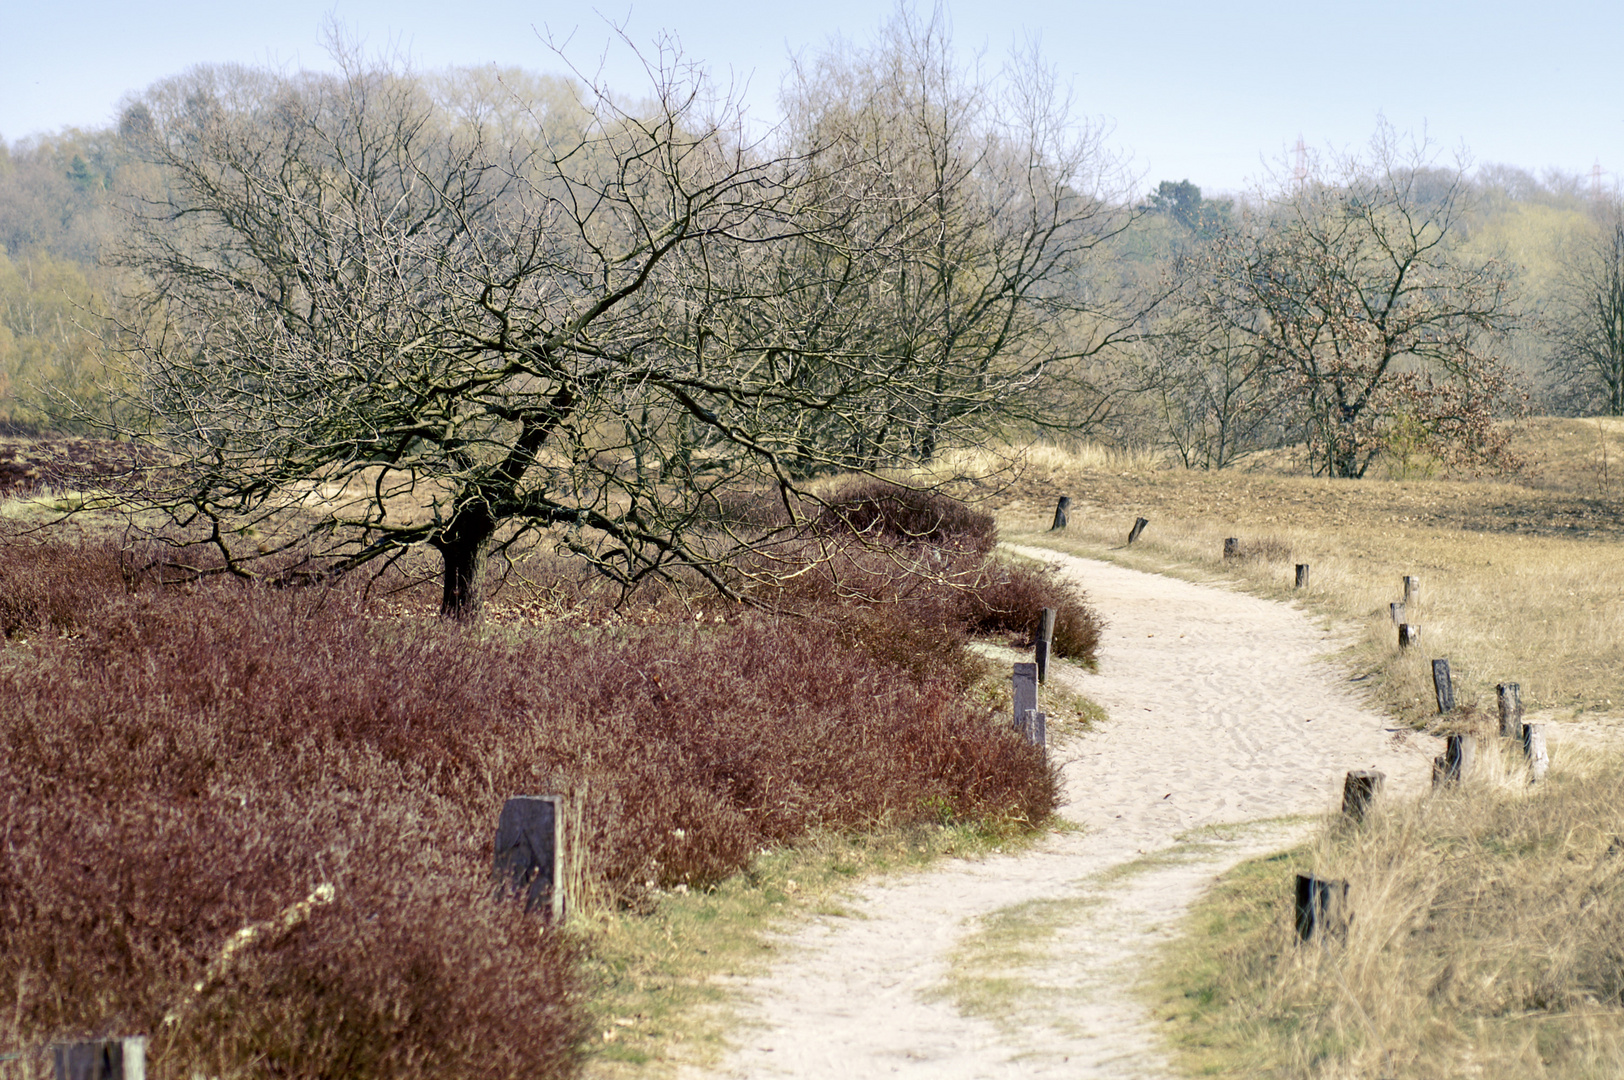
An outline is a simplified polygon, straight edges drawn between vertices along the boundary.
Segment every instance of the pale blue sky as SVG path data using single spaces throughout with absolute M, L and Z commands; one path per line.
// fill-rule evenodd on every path
M 1378 0 L 1115 3 L 961 0 L 950 6 L 956 44 L 999 60 L 1025 34 L 1038 33 L 1046 56 L 1072 86 L 1078 112 L 1111 125 L 1110 144 L 1129 158 L 1146 183 L 1189 178 L 1209 192 L 1240 189 L 1303 138 L 1311 147 L 1355 148 L 1368 139 L 1381 113 L 1401 131 L 1421 130 L 1451 150 L 1465 145 L 1474 160 L 1585 174 L 1599 161 L 1610 188 L 1624 172 L 1624 96 L 1617 54 L 1624 37 L 1624 0 L 1550 0 L 1507 3 Z M 787 56 L 838 34 L 866 40 L 890 9 L 848 0 L 816 0 L 780 6 L 734 0 L 622 0 L 618 5 L 486 0 L 476 6 L 424 0 L 294 0 L 244 5 L 238 0 L 122 0 L 0 0 L 0 136 L 11 142 L 36 132 L 108 123 L 121 95 L 200 62 L 230 61 L 326 67 L 321 30 L 329 12 L 376 48 L 393 43 L 410 53 L 419 67 L 492 63 L 559 71 L 559 64 L 537 37 L 543 26 L 572 39 L 571 56 L 592 67 L 610 35 L 601 16 L 625 22 L 632 39 L 645 43 L 663 29 L 677 32 L 688 54 L 749 80 L 752 114 L 770 117 Z M 636 94 L 639 75 L 623 52 L 610 54 L 608 82 Z

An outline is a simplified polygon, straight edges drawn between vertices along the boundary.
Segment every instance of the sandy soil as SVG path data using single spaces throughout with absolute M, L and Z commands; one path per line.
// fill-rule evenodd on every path
M 1080 581 L 1108 622 L 1097 675 L 1071 670 L 1055 675 L 1107 708 L 1110 723 L 1065 747 L 1066 818 L 1080 825 L 1016 856 L 952 862 L 922 875 L 873 883 L 851 902 L 851 917 L 825 917 L 786 938 L 786 959 L 776 969 L 739 987 L 745 1023 L 733 1054 L 717 1069 L 689 1071 L 687 1077 L 1117 1077 L 1141 1079 L 1172 1076 L 1148 1014 L 1129 991 L 1152 952 L 1214 876 L 1238 861 L 1289 844 L 1307 825 L 1278 820 L 1335 808 L 1348 769 L 1380 768 L 1394 794 L 1421 791 L 1440 741 L 1393 729 L 1361 703 L 1348 676 L 1321 658 L 1339 645 L 1334 636 L 1291 607 L 1232 592 L 1031 548 L 1016 551 L 1055 562 Z

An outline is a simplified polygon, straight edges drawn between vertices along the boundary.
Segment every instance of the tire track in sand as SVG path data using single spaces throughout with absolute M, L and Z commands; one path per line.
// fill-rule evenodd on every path
M 1097 675 L 1067 670 L 1056 676 L 1105 707 L 1111 719 L 1100 729 L 1063 748 L 1066 803 L 1060 814 L 1085 828 L 1056 834 L 1022 855 L 950 862 L 922 874 L 870 883 L 850 903 L 851 917 L 823 917 L 782 939 L 786 957 L 774 969 L 739 986 L 743 1026 L 732 1053 L 718 1068 L 685 1070 L 683 1076 L 846 1078 L 1116 1077 L 1142 1079 L 1172 1076 L 1149 1017 L 1128 990 L 1156 946 L 1215 875 L 1238 861 L 1288 844 L 1303 826 L 1208 829 L 1201 844 L 1180 844 L 1178 837 L 1205 826 L 1262 821 L 1334 809 L 1346 770 L 1379 767 L 1397 793 L 1420 792 L 1429 781 L 1435 740 L 1393 733 L 1354 697 L 1345 674 L 1319 658 L 1339 643 L 1291 606 L 1031 547 L 1014 552 L 1058 564 L 1083 587 L 1106 620 Z

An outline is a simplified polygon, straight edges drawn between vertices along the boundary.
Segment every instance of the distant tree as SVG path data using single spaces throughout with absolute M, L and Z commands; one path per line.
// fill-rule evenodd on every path
M 1265 195 L 1258 213 L 1224 234 L 1217 247 L 1223 301 L 1210 309 L 1248 337 L 1286 397 L 1318 473 L 1338 477 L 1362 477 L 1373 460 L 1398 439 L 1450 458 L 1505 462 L 1503 436 L 1492 421 L 1515 395 L 1493 348 L 1514 320 L 1509 272 L 1493 258 L 1468 259 L 1457 247 L 1471 187 L 1463 169 L 1439 170 L 1424 145 L 1403 147 L 1385 125 L 1372 141 L 1368 158 L 1344 160 L 1333 176 L 1320 172 Z
M 1228 222 L 1233 204 L 1228 200 L 1204 200 L 1200 188 L 1186 179 L 1179 182 L 1162 181 L 1146 203 L 1149 210 L 1169 216 L 1192 232 L 1201 232 L 1217 228 Z
M 1262 351 L 1248 312 L 1219 310 L 1225 300 L 1210 277 L 1210 259 L 1199 251 L 1178 263 L 1179 289 L 1161 298 L 1127 354 L 1139 397 L 1154 403 L 1153 430 L 1186 468 L 1224 469 L 1257 451 L 1278 444 L 1282 433 L 1280 380 Z
M 1100 129 L 1074 126 L 1052 72 L 1033 54 L 1015 57 L 996 80 L 958 65 L 940 8 L 926 20 L 903 6 L 866 49 L 841 43 L 800 63 L 784 94 L 786 126 L 800 154 L 821 146 L 812 171 L 820 204 L 846 217 L 837 242 L 821 234 L 782 249 L 782 274 L 801 277 L 813 265 L 824 291 L 796 291 L 780 319 L 802 340 L 805 356 L 863 356 L 928 380 L 929 393 L 915 396 L 913 375 L 901 379 L 902 396 L 870 395 L 862 421 L 851 414 L 807 416 L 803 431 L 840 427 L 851 451 L 844 464 L 862 468 L 894 455 L 929 461 L 950 439 L 1048 427 L 1081 428 L 1102 408 L 1102 397 L 1087 377 L 1087 366 L 1133 328 L 1108 277 L 1116 240 L 1135 218 L 1125 200 L 1126 175 L 1104 146 Z M 849 376 L 845 362 L 821 361 L 805 368 L 805 376 L 835 392 Z M 996 395 L 964 393 L 970 387 L 1000 387 Z
M 1601 208 L 1594 233 L 1575 247 L 1560 275 L 1557 300 L 1551 318 L 1554 372 L 1560 381 L 1577 389 L 1583 398 L 1594 402 L 1610 416 L 1624 415 L 1624 204 L 1614 199 Z

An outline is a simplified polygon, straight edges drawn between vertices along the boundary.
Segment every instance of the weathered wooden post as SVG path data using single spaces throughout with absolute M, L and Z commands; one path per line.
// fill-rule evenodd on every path
M 1041 613 L 1037 632 L 1034 641 L 1035 656 L 1038 683 L 1045 683 L 1049 659 L 1051 654 L 1056 615 L 1055 608 L 1044 607 Z
M 1012 674 L 1013 717 L 1018 723 L 1026 712 L 1037 710 L 1037 665 L 1033 663 L 1014 663 Z
M 1496 686 L 1500 734 L 1503 738 L 1518 739 L 1522 737 L 1524 709 L 1520 696 L 1520 685 L 1516 683 L 1501 683 Z
M 1046 749 L 1046 714 L 1030 708 L 1023 713 L 1018 713 L 1014 724 L 1015 730 L 1019 733 L 1031 744 Z
M 1453 712 L 1455 705 L 1449 662 L 1447 658 L 1432 660 L 1432 670 L 1437 708 L 1440 715 Z
M 510 797 L 501 810 L 494 846 L 494 872 L 503 882 L 503 890 L 510 894 L 524 893 L 526 912 L 542 911 L 555 922 L 563 918 L 565 907 L 563 874 L 562 811 L 565 800 L 556 795 Z
M 1524 724 L 1522 732 L 1522 736 L 1524 752 L 1530 767 L 1531 782 L 1537 783 L 1543 779 L 1548 771 L 1549 761 L 1543 724 Z
M 1389 604 L 1390 618 L 1394 625 L 1403 626 L 1406 620 L 1406 608 L 1404 602 L 1394 602 Z
M 1145 528 L 1148 524 L 1148 519 L 1142 517 L 1138 517 L 1130 532 L 1127 542 L 1130 545 L 1137 540 Z
M 1419 599 L 1419 578 L 1415 576 L 1403 576 L 1403 583 L 1404 594 L 1403 601 L 1407 608 L 1418 607 Z
M 1067 513 L 1071 502 L 1070 496 L 1061 496 L 1058 501 L 1050 531 L 1066 530 L 1068 523 Z
M 1349 886 L 1345 880 L 1322 879 L 1312 875 L 1298 874 L 1296 878 L 1295 897 L 1295 913 L 1297 933 L 1301 941 L 1307 942 L 1316 937 L 1344 934 L 1352 917 L 1347 901 Z
M 145 1080 L 146 1049 L 147 1039 L 144 1035 L 58 1044 L 52 1046 L 55 1080 Z
M 1381 789 L 1385 780 L 1385 774 L 1379 771 L 1369 770 L 1357 770 L 1346 773 L 1342 806 L 1342 812 L 1356 822 L 1363 820 L 1377 794 Z
M 1475 736 L 1467 734 L 1447 735 L 1445 753 L 1434 760 L 1433 783 L 1435 787 L 1461 782 L 1469 778 L 1475 765 L 1477 745 Z
M 1405 623 L 1398 626 L 1398 641 L 1401 651 L 1420 643 L 1420 625 Z
M 1225 539 L 1223 543 L 1223 558 L 1227 560 L 1239 558 L 1241 554 L 1241 542 L 1239 538 L 1231 537 Z
M 1300 589 L 1308 586 L 1309 582 L 1309 572 L 1310 568 L 1309 564 L 1295 564 L 1295 587 Z

